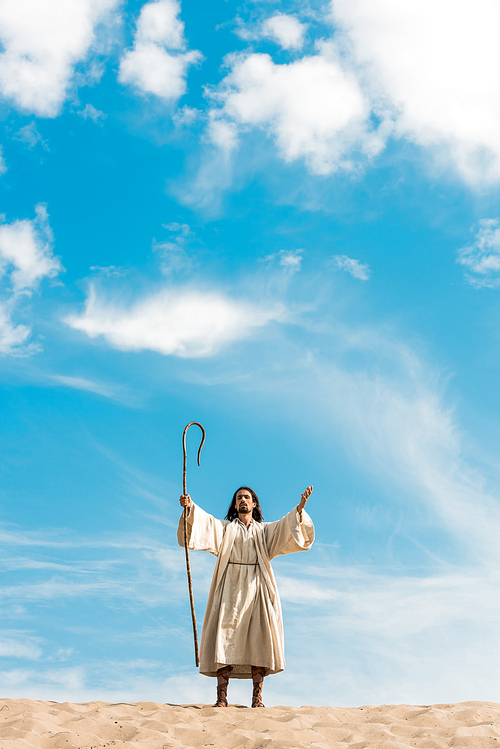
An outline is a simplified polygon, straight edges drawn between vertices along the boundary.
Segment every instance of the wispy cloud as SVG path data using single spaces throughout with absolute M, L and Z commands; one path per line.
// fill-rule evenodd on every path
M 329 266 L 335 269 L 343 270 L 349 273 L 354 278 L 365 281 L 369 280 L 370 270 L 368 264 L 364 264 L 357 260 L 344 255 L 335 255 L 330 259 Z
M 120 399 L 124 396 L 120 388 L 116 386 L 114 387 L 96 381 L 81 377 L 61 375 L 51 375 L 51 379 L 61 385 L 70 388 L 87 391 L 112 399 Z
M 4 630 L 0 632 L 0 657 L 9 658 L 16 658 L 32 660 L 37 660 L 42 656 L 42 651 L 38 643 L 39 639 L 32 636 L 25 632 L 8 630 Z
M 125 590 L 127 586 L 117 581 L 113 582 L 107 580 L 103 581 L 80 582 L 75 580 L 67 581 L 54 578 L 31 584 L 22 584 L 14 586 L 2 586 L 2 595 L 6 600 L 31 601 L 65 600 L 76 598 L 103 597 L 107 599 L 115 596 L 121 589 Z
M 174 223 L 169 224 L 165 224 L 164 228 L 171 233 L 171 239 L 164 241 L 153 241 L 153 250 L 158 254 L 161 259 L 161 269 L 163 274 L 167 276 L 180 271 L 189 272 L 193 266 L 193 262 L 186 250 L 187 243 L 194 238 L 194 234 L 187 224 Z
M 209 704 L 213 702 L 213 683 L 205 677 L 195 673 L 183 673 L 188 669 L 183 669 L 174 676 L 165 676 L 165 663 L 145 660 L 132 661 L 121 658 L 89 661 L 84 665 L 73 667 L 18 668 L 6 669 L 0 672 L 0 677 L 11 698 L 25 698 L 77 702 L 106 701 L 112 703 L 150 700 L 161 703 L 182 704 L 202 703 Z M 248 698 L 248 684 L 244 690 L 236 685 L 232 686 L 232 699 L 238 700 L 238 694 L 243 705 Z M 172 637 L 171 633 L 166 636 Z
M 182 204 L 187 205 L 208 216 L 215 216 L 220 213 L 224 194 L 232 185 L 234 176 L 233 163 L 233 152 L 238 148 L 238 129 L 233 123 L 221 119 L 217 113 L 209 114 L 207 129 L 210 142 L 201 152 L 200 159 L 193 178 L 179 183 L 172 183 L 170 190 L 177 200 Z
M 3 149 L 0 145 L 0 176 L 5 173 L 8 169 L 8 167 L 5 161 L 5 159 L 3 155 Z
M 286 673 L 283 684 L 276 684 L 276 700 L 285 696 L 293 703 L 302 705 L 304 693 L 313 695 L 314 679 L 309 676 L 308 663 L 314 662 L 320 670 L 325 704 L 423 703 L 463 701 L 473 699 L 496 700 L 499 695 L 495 663 L 490 657 L 497 638 L 496 625 L 500 612 L 498 605 L 498 577 L 490 567 L 446 567 L 429 575 L 407 575 L 401 568 L 376 571 L 367 567 L 339 567 L 320 558 L 315 567 L 294 562 L 289 565 L 288 576 L 278 573 L 278 584 L 283 597 L 285 623 L 288 627 L 288 651 L 293 650 L 293 667 L 302 673 L 299 689 Z M 305 631 L 299 622 L 307 609 L 307 631 L 315 630 L 316 637 L 304 639 Z M 298 578 L 299 590 L 293 590 Z M 328 652 L 324 646 L 325 640 L 329 642 Z
M 103 120 L 107 118 L 107 114 L 106 114 L 89 103 L 87 103 L 85 107 L 77 112 L 78 115 L 85 119 L 90 119 L 96 124 L 102 124 Z
M 45 694 L 48 700 L 56 695 L 73 694 L 84 694 L 85 670 L 82 666 L 72 668 L 46 668 L 42 669 L 20 668 L 4 669 L 0 674 L 2 682 L 9 691 L 9 693 L 20 697 L 24 694 L 31 694 L 35 700 L 40 694 Z
M 404 505 L 416 500 L 434 514 L 445 528 L 479 559 L 497 558 L 498 548 L 491 529 L 500 527 L 500 506 L 497 497 L 484 489 L 485 479 L 464 459 L 460 433 L 450 409 L 445 408 L 429 373 L 425 373 L 417 357 L 403 350 L 392 361 L 400 367 L 397 376 L 385 377 L 375 374 L 346 372 L 333 365 L 320 365 L 322 386 L 315 391 L 321 396 L 322 410 L 331 408 L 331 417 L 344 426 L 344 440 L 349 436 L 353 451 L 370 471 L 397 487 Z M 371 346 L 380 338 L 375 336 Z
M 58 543 L 43 540 L 42 533 L 27 546 L 21 534 L 16 543 L 15 534 L 10 534 L 9 540 L 10 554 L 0 557 L 0 566 L 4 572 L 1 593 L 4 606 L 51 601 L 56 605 L 70 599 L 93 602 L 106 608 L 113 600 L 128 608 L 153 608 L 184 599 L 184 572 L 181 549 L 163 544 L 156 538 L 131 533 L 119 534 L 89 539 L 59 528 L 57 532 Z M 205 587 L 209 580 L 210 560 L 197 555 L 193 562 L 193 573 L 198 585 Z M 87 551 L 85 559 L 74 559 L 76 549 Z M 7 580 L 16 580 L 11 585 Z M 148 525 L 154 528 L 151 520 Z
M 497 288 L 500 284 L 500 219 L 480 219 L 474 243 L 458 250 L 457 262 L 462 265 L 470 272 L 465 275 L 468 282 L 477 288 L 485 287 L 490 288 Z
M 96 266 L 90 266 L 90 270 L 96 273 L 102 274 L 104 276 L 112 278 L 123 277 L 127 275 L 127 270 L 114 265 L 108 266 Z
M 18 140 L 26 144 L 31 149 L 35 148 L 36 145 L 40 144 L 42 148 L 48 151 L 49 149 L 47 142 L 42 137 L 34 120 L 32 122 L 20 129 L 13 137 Z

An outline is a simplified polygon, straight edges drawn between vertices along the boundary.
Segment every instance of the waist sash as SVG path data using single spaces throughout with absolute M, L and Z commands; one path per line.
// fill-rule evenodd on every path
M 228 564 L 234 564 L 246 566 L 256 566 L 258 563 L 258 561 L 257 561 L 253 563 L 249 563 L 235 562 L 229 561 Z

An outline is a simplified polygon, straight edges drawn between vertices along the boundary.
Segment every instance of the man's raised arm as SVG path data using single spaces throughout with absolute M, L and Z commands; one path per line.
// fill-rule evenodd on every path
M 301 495 L 301 500 L 297 507 L 297 512 L 299 515 L 301 521 L 302 518 L 302 512 L 309 498 L 313 491 L 313 485 L 307 487 L 305 491 Z

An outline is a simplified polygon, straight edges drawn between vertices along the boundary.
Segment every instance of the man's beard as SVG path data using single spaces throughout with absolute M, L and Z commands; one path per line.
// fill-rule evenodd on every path
M 248 514 L 252 511 L 251 510 L 248 506 L 244 505 L 246 506 L 240 506 L 239 510 L 238 511 L 239 514 Z

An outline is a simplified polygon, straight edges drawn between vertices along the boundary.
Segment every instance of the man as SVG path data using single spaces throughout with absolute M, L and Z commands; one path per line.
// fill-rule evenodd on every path
M 216 556 L 217 560 L 207 604 L 201 640 L 200 671 L 204 675 L 217 677 L 217 700 L 214 707 L 228 707 L 227 690 L 229 677 L 253 680 L 252 707 L 262 707 L 262 688 L 264 676 L 283 671 L 285 664 L 282 616 L 279 596 L 270 562 L 276 556 L 310 549 L 314 539 L 314 526 L 304 507 L 314 488 L 310 485 L 301 496 L 299 504 L 279 521 L 264 524 L 258 496 L 248 487 L 241 487 L 235 492 L 225 520 L 218 520 L 193 503 L 189 494 L 180 496 L 180 503 L 188 512 L 187 522 L 188 544 L 190 549 L 208 551 Z M 178 544 L 184 547 L 184 530 L 182 516 L 178 531 Z

